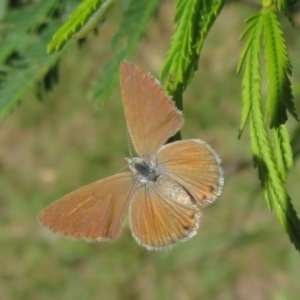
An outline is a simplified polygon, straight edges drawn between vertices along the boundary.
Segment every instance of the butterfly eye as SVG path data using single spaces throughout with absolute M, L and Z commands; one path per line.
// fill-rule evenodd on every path
M 82 39 L 86 37 L 89 33 L 97 27 L 97 26 L 106 16 L 111 7 L 115 4 L 116 0 L 105 0 L 100 6 L 89 18 L 85 24 L 80 29 L 77 33 L 73 35 L 73 38 L 78 39 Z

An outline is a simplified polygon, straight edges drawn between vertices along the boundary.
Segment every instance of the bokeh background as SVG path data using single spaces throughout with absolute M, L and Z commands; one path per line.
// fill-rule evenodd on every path
M 255 11 L 255 7 L 233 3 L 225 8 L 209 35 L 203 49 L 197 74 L 184 96 L 184 118 L 183 138 L 200 138 L 208 142 L 222 156 L 225 175 L 225 185 L 222 195 L 213 205 L 203 210 L 202 223 L 197 235 L 189 241 L 168 252 L 150 252 L 139 246 L 133 241 L 127 220 L 120 240 L 108 243 L 89 243 L 72 240 L 53 234 L 37 223 L 36 216 L 41 209 L 63 195 L 86 184 L 117 172 L 125 165 L 124 157 L 129 156 L 125 121 L 118 86 L 112 97 L 102 107 L 101 111 L 95 111 L 95 103 L 89 100 L 88 92 L 101 66 L 110 53 L 108 42 L 117 24 L 117 14 L 100 29 L 98 35 L 90 35 L 83 47 L 73 46 L 61 62 L 59 84 L 44 102 L 37 101 L 34 89 L 1 125 L 0 138 L 0 299 L 8 300 L 17 299 L 106 299 L 176 299 L 180 300 L 201 299 L 240 299 L 244 300 L 289 299 L 298 299 L 300 292 L 300 265 L 299 254 L 294 248 L 276 218 L 275 213 L 269 212 L 261 191 L 256 172 L 253 168 L 247 127 L 241 139 L 237 139 L 241 108 L 241 75 L 236 74 L 236 68 L 243 43 L 237 39 L 244 27 L 243 20 Z M 162 2 L 141 43 L 134 59 L 141 67 L 157 76 L 163 63 L 174 28 L 172 21 L 175 5 L 173 0 Z M 300 45 L 298 16 L 294 30 L 283 20 L 289 44 L 289 52 L 294 68 L 293 86 L 295 91 L 295 100 L 299 114 L 300 70 L 299 51 Z M 290 172 L 287 187 L 300 214 L 299 188 L 300 162 L 296 157 L 294 169 Z M 298 125 L 291 119 L 289 125 L 291 135 Z

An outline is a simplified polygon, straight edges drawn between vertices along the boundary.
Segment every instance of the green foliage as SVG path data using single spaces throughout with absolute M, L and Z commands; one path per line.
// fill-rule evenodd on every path
M 291 23 L 293 24 L 292 14 L 294 11 L 295 5 L 296 7 L 297 2 L 300 2 L 297 0 L 278 0 L 274 2 L 276 2 L 277 6 L 275 6 L 279 11 L 284 13 L 288 18 Z M 263 3 L 266 2 L 268 3 L 269 1 L 273 6 L 273 1 L 269 0 L 264 0 Z
M 134 53 L 142 36 L 146 29 L 158 4 L 158 0 L 138 0 L 140 1 L 130 0 L 128 7 L 124 13 L 117 32 L 111 41 L 111 47 L 115 54 L 103 65 L 101 74 L 97 80 L 92 93 L 92 97 L 105 99 L 109 97 L 115 88 L 119 77 L 119 65 L 122 60 L 131 58 Z
M 0 46 L 1 80 L 0 97 L 0 121 L 6 116 L 20 100 L 27 91 L 35 85 L 39 87 L 38 96 L 44 95 L 41 88 L 46 87 L 45 80 L 50 78 L 55 65 L 73 43 L 67 43 L 73 35 L 80 38 L 91 30 L 103 19 L 115 0 L 84 0 L 71 15 L 68 21 L 63 26 L 57 15 L 62 16 L 66 3 L 72 6 L 79 0 L 50 0 L 48 1 L 39 1 L 36 5 L 32 5 L 25 9 L 15 12 L 8 12 L 3 22 L 4 28 L 2 34 Z M 137 1 L 131 0 L 119 25 L 119 29 L 111 40 L 111 47 L 114 52 L 114 56 L 104 64 L 101 76 L 97 79 L 91 97 L 106 99 L 112 93 L 118 81 L 119 62 L 132 56 L 158 4 L 158 0 L 145 0 Z M 48 43 L 48 53 L 52 53 L 49 57 L 46 53 Z M 83 27 L 89 25 L 88 31 Z M 50 36 L 54 38 L 49 44 Z M 85 32 L 81 32 L 83 28 Z
M 293 101 L 293 97 L 291 87 L 291 83 L 289 78 L 292 74 L 292 70 L 291 63 L 287 55 L 286 46 L 279 23 L 277 19 L 277 15 L 272 11 L 267 9 L 263 9 L 261 15 L 264 29 L 263 33 L 264 37 L 265 57 L 266 61 L 268 85 L 269 85 L 268 96 L 266 102 L 266 116 L 269 120 L 269 124 L 271 128 L 279 126 L 287 121 L 287 109 L 294 118 L 298 120 Z
M 134 53 L 142 36 L 146 29 L 159 0 L 143 0 L 137 1 L 131 0 L 127 8 L 124 13 L 117 32 L 111 41 L 111 47 L 115 54 L 103 65 L 101 74 L 95 83 L 92 93 L 92 98 L 99 99 L 107 99 L 111 94 L 115 88 L 118 81 L 118 76 L 119 65 L 122 60 L 130 58 Z M 48 47 L 48 53 L 60 50 L 71 37 L 81 38 L 90 31 L 105 17 L 107 10 L 117 0 L 84 0 L 71 15 L 68 21 L 57 31 Z M 85 30 L 85 26 L 91 22 L 92 27 Z M 102 14 L 97 15 L 100 11 Z M 96 14 L 97 18 L 93 19 Z M 82 33 L 82 30 L 87 31 Z
M 110 7 L 114 4 L 116 0 L 84 0 L 74 11 L 70 16 L 69 20 L 55 33 L 52 40 L 48 46 L 48 54 L 61 50 L 66 43 L 73 37 L 78 39 L 83 38 L 97 26 L 105 17 Z
M 287 54 L 285 41 L 273 7 L 269 5 L 256 14 L 247 19 L 248 25 L 241 37 L 249 36 L 242 53 L 238 70 L 245 64 L 245 70 L 243 80 L 243 108 L 239 136 L 241 135 L 247 121 L 250 117 L 251 147 L 255 165 L 258 169 L 259 177 L 264 190 L 264 194 L 270 210 L 275 209 L 278 220 L 288 233 L 291 240 L 295 247 L 300 251 L 300 223 L 284 184 L 287 176 L 286 171 L 293 167 L 293 159 L 289 135 L 285 125 L 288 110 L 295 119 L 298 119 L 295 109 L 289 76 L 291 76 L 291 64 Z M 261 91 L 261 68 L 260 55 L 262 51 L 261 40 L 263 35 L 267 74 L 268 90 L 265 102 L 265 107 L 263 110 L 263 97 Z M 272 144 L 269 135 L 274 136 Z M 266 121 L 271 129 L 268 131 Z
M 64 52 L 58 53 L 51 57 L 46 54 L 46 46 L 57 27 L 57 22 L 48 25 L 48 21 L 55 12 L 60 9 L 61 4 L 56 0 L 51 0 L 47 1 L 41 1 L 36 4 L 15 12 L 9 12 L 6 14 L 2 24 L 2 29 L 0 39 L 0 68 L 1 72 L 0 83 L 0 120 L 4 119 L 20 100 L 25 93 L 37 83 L 41 83 L 52 71 Z
M 161 71 L 161 79 L 165 82 L 164 86 L 167 94 L 171 96 L 179 109 L 183 111 L 183 103 L 182 96 L 187 86 L 191 81 L 194 76 L 195 71 L 198 69 L 198 62 L 201 50 L 205 39 L 210 29 L 226 2 L 226 0 L 177 0 L 176 10 L 174 18 L 174 22 L 177 24 L 175 32 L 172 38 L 171 46 Z M 168 141 L 180 140 L 181 137 L 180 132 L 173 137 Z
M 187 86 L 191 81 L 198 66 L 198 59 L 205 39 L 212 25 L 226 2 L 225 0 L 178 0 L 177 3 L 174 21 L 177 25 L 175 33 L 172 38 L 171 48 L 168 52 L 164 65 L 161 72 L 161 80 L 167 80 L 165 83 L 165 88 L 168 94 L 173 96 L 177 106 L 182 109 L 182 100 L 181 96 Z

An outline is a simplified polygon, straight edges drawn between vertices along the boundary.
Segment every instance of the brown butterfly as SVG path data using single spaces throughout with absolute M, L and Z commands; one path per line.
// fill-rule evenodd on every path
M 139 157 L 127 159 L 128 165 L 132 172 L 123 172 L 87 185 L 63 197 L 44 209 L 38 216 L 39 221 L 51 230 L 72 238 L 81 238 L 91 241 L 114 240 L 120 236 L 124 221 L 125 214 L 129 210 L 130 225 L 133 236 L 138 243 L 150 250 L 165 250 L 170 249 L 179 242 L 186 241 L 196 234 L 201 215 L 198 207 L 210 204 L 220 195 L 223 184 L 223 174 L 220 164 L 221 160 L 211 147 L 201 140 L 193 139 L 178 141 L 164 145 L 168 139 L 181 129 L 184 121 L 181 112 L 175 108 L 173 102 L 165 93 L 158 81 L 130 62 L 122 62 L 120 68 L 120 79 L 123 105 L 130 135 L 135 149 Z

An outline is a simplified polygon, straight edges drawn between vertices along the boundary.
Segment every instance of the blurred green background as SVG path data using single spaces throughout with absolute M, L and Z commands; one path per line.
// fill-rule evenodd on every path
M 91 35 L 81 49 L 74 45 L 60 64 L 60 83 L 44 102 L 38 102 L 33 90 L 1 125 L 0 138 L 0 299 L 161 299 L 240 299 L 244 300 L 287 299 L 298 299 L 300 292 L 300 263 L 299 256 L 278 222 L 274 213 L 269 212 L 260 189 L 260 184 L 252 164 L 248 130 L 237 140 L 241 106 L 241 76 L 236 74 L 236 67 L 243 44 L 237 39 L 244 26 L 243 20 L 251 14 L 251 8 L 240 5 L 229 5 L 224 10 L 212 30 L 203 49 L 197 74 L 184 96 L 184 108 L 185 124 L 182 132 L 184 138 L 200 138 L 211 144 L 223 160 L 225 183 L 223 193 L 213 205 L 203 210 L 202 224 L 196 236 L 168 252 L 150 252 L 137 245 L 132 238 L 127 221 L 122 236 L 118 241 L 107 243 L 90 243 L 72 240 L 53 234 L 37 223 L 36 216 L 41 209 L 63 195 L 86 184 L 115 173 L 125 165 L 124 157 L 129 156 L 125 121 L 120 96 L 119 87 L 100 112 L 94 111 L 95 104 L 88 99 L 88 92 L 105 58 L 110 55 L 107 44 L 114 28 L 114 20 L 108 21 L 97 36 Z M 138 50 L 134 61 L 157 76 L 163 63 L 173 29 L 174 1 L 163 1 Z M 283 21 L 289 43 L 289 52 L 294 68 L 295 101 L 299 112 L 300 47 L 299 26 L 296 15 L 296 27 L 294 31 Z M 296 159 L 294 169 L 290 172 L 287 186 L 298 212 L 300 212 L 299 189 L 300 163 Z M 298 125 L 291 120 L 289 126 L 292 134 Z

